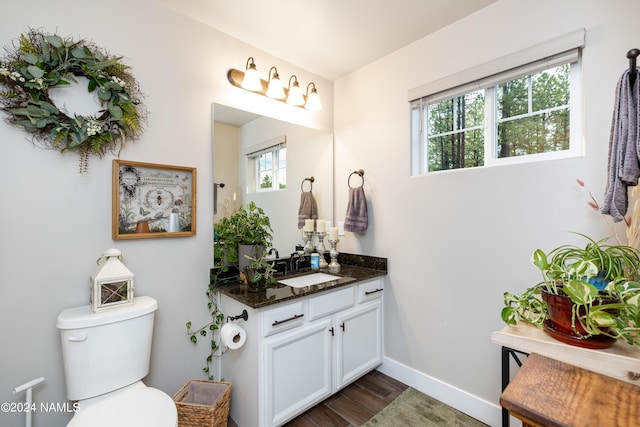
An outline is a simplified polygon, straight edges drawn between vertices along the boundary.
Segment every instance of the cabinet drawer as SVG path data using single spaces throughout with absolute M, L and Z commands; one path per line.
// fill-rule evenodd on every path
M 294 303 L 285 305 L 285 306 L 272 309 L 265 311 L 263 317 L 263 336 L 267 336 L 286 330 L 293 328 L 300 325 L 305 322 L 304 311 L 304 301 Z
M 360 303 L 380 298 L 383 293 L 383 280 L 379 279 L 359 284 L 358 287 L 358 302 Z
M 355 302 L 354 291 L 355 287 L 351 286 L 350 287 L 316 297 L 311 298 L 309 301 L 309 320 L 311 321 L 353 306 Z

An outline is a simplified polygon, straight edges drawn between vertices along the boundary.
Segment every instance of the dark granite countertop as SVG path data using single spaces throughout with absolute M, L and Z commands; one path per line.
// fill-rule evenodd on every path
M 278 276 L 277 279 L 291 278 L 306 274 L 312 274 L 318 272 L 328 273 L 341 278 L 329 282 L 298 288 L 276 283 L 269 285 L 262 291 L 250 291 L 247 285 L 238 281 L 217 285 L 216 290 L 246 305 L 251 308 L 256 309 L 333 289 L 387 275 L 387 259 L 362 255 L 340 254 L 337 261 L 342 265 L 338 273 L 329 272 L 328 269 L 314 270 L 308 268 L 303 268 L 299 271 L 285 276 Z

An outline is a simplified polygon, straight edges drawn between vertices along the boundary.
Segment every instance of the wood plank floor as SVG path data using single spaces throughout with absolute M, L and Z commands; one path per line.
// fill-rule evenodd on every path
M 399 396 L 408 386 L 377 371 L 372 371 L 358 380 L 297 417 L 283 427 L 357 427 L 361 426 Z M 229 419 L 228 427 L 238 427 L 233 420 Z

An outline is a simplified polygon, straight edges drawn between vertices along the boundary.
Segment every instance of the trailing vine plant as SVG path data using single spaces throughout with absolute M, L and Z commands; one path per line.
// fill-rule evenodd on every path
M 136 80 L 130 72 L 130 67 L 124 64 L 121 57 L 113 56 L 86 40 L 76 41 L 53 34 L 47 34 L 31 28 L 26 34 L 21 34 L 17 41 L 5 48 L 6 56 L 0 60 L 0 107 L 7 115 L 6 122 L 12 125 L 20 126 L 33 135 L 33 139 L 44 146 L 61 152 L 74 151 L 80 155 L 80 172 L 86 172 L 88 165 L 89 155 L 101 156 L 110 151 L 121 150 L 126 140 L 136 140 L 142 135 L 147 113 L 142 101 L 143 96 Z M 54 104 L 50 94 L 51 89 L 67 86 L 73 82 L 77 83 L 76 77 L 85 77 L 88 81 L 87 92 L 95 93 L 100 109 L 95 115 L 71 115 Z
M 209 380 L 215 380 L 210 368 L 214 357 L 221 356 L 224 352 L 218 343 L 219 335 L 219 331 L 224 322 L 224 315 L 220 310 L 217 303 L 217 297 L 216 284 L 229 280 L 236 280 L 236 276 L 229 277 L 228 273 L 228 267 L 219 266 L 212 269 L 210 281 L 206 294 L 208 301 L 207 305 L 211 318 L 209 322 L 197 329 L 192 329 L 192 321 L 187 321 L 186 325 L 187 335 L 192 343 L 197 344 L 199 337 L 203 339 L 208 336 L 210 345 L 209 354 L 206 358 L 206 362 L 202 370 L 207 376 Z

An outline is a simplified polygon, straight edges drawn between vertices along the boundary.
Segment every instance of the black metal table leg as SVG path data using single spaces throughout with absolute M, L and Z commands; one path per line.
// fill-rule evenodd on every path
M 528 353 L 522 352 L 503 346 L 501 354 L 501 365 L 502 387 L 502 391 L 504 391 L 508 385 L 510 381 L 510 355 L 514 359 L 518 366 L 521 367 L 523 362 L 518 358 L 518 354 L 528 356 Z M 506 408 L 502 408 L 502 427 L 509 427 L 510 422 L 509 419 L 509 412 Z

